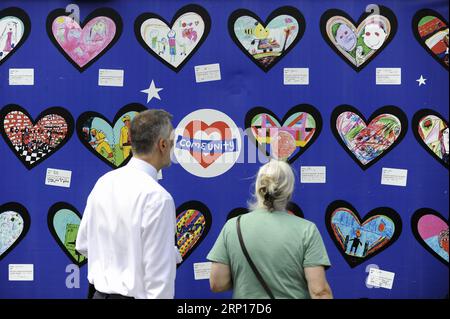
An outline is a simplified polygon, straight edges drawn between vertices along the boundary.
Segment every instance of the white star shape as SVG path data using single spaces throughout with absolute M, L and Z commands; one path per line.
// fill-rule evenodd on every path
M 426 85 L 425 81 L 428 80 L 424 78 L 422 74 L 419 79 L 415 80 L 418 82 L 419 86 L 424 85 Z
M 154 98 L 161 100 L 161 99 L 158 93 L 160 91 L 164 89 L 162 88 L 156 88 L 154 81 L 153 79 L 148 89 L 142 90 L 139 92 L 146 93 L 147 95 L 147 103 L 148 103 Z

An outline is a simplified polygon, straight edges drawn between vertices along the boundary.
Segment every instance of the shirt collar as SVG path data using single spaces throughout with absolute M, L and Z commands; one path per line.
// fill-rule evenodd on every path
M 140 159 L 133 157 L 132 157 L 127 165 L 129 167 L 137 169 L 144 172 L 145 173 L 151 177 L 156 181 L 157 181 L 157 171 L 155 167 L 154 167 L 150 164 Z

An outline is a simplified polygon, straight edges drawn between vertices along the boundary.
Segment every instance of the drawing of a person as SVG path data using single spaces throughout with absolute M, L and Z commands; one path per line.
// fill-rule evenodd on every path
M 123 154 L 123 158 L 125 159 L 130 155 L 131 149 L 131 142 L 129 130 L 130 130 L 130 122 L 131 120 L 129 115 L 127 113 L 122 119 L 123 123 L 124 121 L 124 126 L 122 127 L 120 131 L 119 148 L 122 150 Z
M 113 153 L 111 148 L 106 138 L 106 136 L 103 131 L 98 130 L 98 131 L 94 128 L 92 129 L 91 130 L 91 135 L 93 136 L 95 140 L 89 142 L 96 150 L 99 154 L 101 154 L 105 157 L 109 158 L 113 158 Z
M 353 243 L 350 249 L 350 254 L 352 254 L 353 249 L 354 251 L 354 256 L 357 252 L 357 250 L 360 245 L 362 246 L 362 243 L 360 239 L 361 234 L 360 230 L 357 230 L 356 232 L 356 236 L 352 239 L 349 241 L 353 242 Z
M 168 33 L 167 35 L 169 47 L 170 60 L 171 62 L 175 62 L 176 50 L 176 43 L 175 36 L 176 38 L 176 33 L 172 28 Z
M 6 25 L 0 37 L 0 42 L 2 41 L 5 36 L 6 36 L 5 46 L 4 47 L 0 53 L 0 58 L 2 58 L 4 53 L 6 53 L 5 55 L 12 51 L 17 43 L 17 22 L 11 21 L 6 24 Z

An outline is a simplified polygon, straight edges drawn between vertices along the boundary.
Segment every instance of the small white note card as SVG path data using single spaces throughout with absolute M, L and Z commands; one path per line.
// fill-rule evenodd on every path
M 283 75 L 284 75 L 283 80 L 284 85 L 309 85 L 309 68 L 284 68 Z
M 9 69 L 9 85 L 34 85 L 34 69 L 32 68 L 24 68 L 20 69 Z
M 104 69 L 99 69 L 98 85 L 101 86 L 124 87 L 124 70 Z
M 375 268 L 371 268 L 367 279 L 367 284 L 372 286 L 379 287 L 387 289 L 392 289 L 395 273 L 386 271 L 379 269 Z
M 211 267 L 212 263 L 210 262 L 203 262 L 201 263 L 194 263 L 193 268 L 194 266 L 194 279 L 197 280 L 209 279 L 211 270 Z
M 401 68 L 376 68 L 376 85 L 400 85 L 401 83 Z
M 70 188 L 68 187 L 70 187 L 72 171 L 59 169 L 47 168 L 45 183 L 47 185 Z
M 404 169 L 386 168 L 382 168 L 381 184 L 384 185 L 400 186 L 404 186 L 404 188 L 407 184 L 407 176 L 408 170 Z
M 301 166 L 300 173 L 301 183 L 326 183 L 326 167 L 324 166 Z
M 34 279 L 34 265 L 32 264 L 9 264 L 8 267 L 9 270 L 8 275 L 8 280 L 11 281 L 33 281 Z
M 159 170 L 157 173 L 157 178 L 158 180 L 162 180 L 163 179 L 162 170 Z
M 220 64 L 218 63 L 214 63 L 216 64 L 201 65 L 195 66 L 195 73 L 196 81 L 197 83 L 222 80 L 221 79 Z

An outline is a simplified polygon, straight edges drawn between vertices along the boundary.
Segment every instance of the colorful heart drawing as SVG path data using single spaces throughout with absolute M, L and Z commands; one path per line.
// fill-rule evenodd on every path
M 245 9 L 238 9 L 231 14 L 228 20 L 228 27 L 229 33 L 232 39 L 236 44 L 255 64 L 265 72 L 267 72 L 273 67 L 287 54 L 293 49 L 303 36 L 306 26 L 306 22 L 301 12 L 296 8 L 289 6 L 284 6 L 273 11 L 264 22 L 253 12 Z
M 112 123 L 100 113 L 90 111 L 82 113 L 77 120 L 77 134 L 82 144 L 86 146 L 88 150 L 114 169 L 126 165 L 131 158 L 130 124 L 132 120 L 138 113 L 147 109 L 142 105 L 138 103 L 130 103 L 119 110 L 116 115 Z
M 86 258 L 75 250 L 76 240 L 81 219 L 81 215 L 76 208 L 69 204 L 64 202 L 58 202 L 51 206 L 48 213 L 47 221 L 50 232 L 59 246 L 74 264 L 81 266 L 87 262 Z
M 280 160 L 285 160 L 292 163 L 313 144 L 320 134 L 322 127 L 322 118 L 319 112 L 312 105 L 306 104 L 300 104 L 290 109 L 285 115 L 281 121 L 278 118 L 272 111 L 262 107 L 255 107 L 248 112 L 245 118 L 245 126 L 246 130 L 250 129 L 251 133 L 248 132 L 249 139 L 256 144 L 261 151 L 267 156 Z
M 198 201 L 189 201 L 184 203 L 177 208 L 177 222 L 176 245 L 183 259 L 183 262 L 177 265 L 180 266 L 187 259 L 200 244 L 207 235 L 210 229 L 212 221 L 212 217 L 210 211 L 206 205 Z
M 367 12 L 363 13 L 356 24 L 352 18 L 344 11 L 336 9 L 332 9 L 328 10 L 321 16 L 320 25 L 321 32 L 324 39 L 333 50 L 348 64 L 356 71 L 359 72 L 372 60 L 391 42 L 395 35 L 397 30 L 397 20 L 395 15 L 389 8 L 382 6 L 377 6 L 377 12 Z
M 174 148 L 173 152 L 177 161 L 185 170 L 194 175 L 201 177 L 210 178 L 223 174 L 233 167 L 240 155 L 242 140 L 240 131 L 233 120 L 225 113 L 212 109 L 200 109 L 186 115 L 178 124 L 174 133 Z
M 210 31 L 211 21 L 209 14 L 203 7 L 191 4 L 181 8 L 177 11 L 170 24 L 164 20 L 161 16 L 153 13 L 143 13 L 136 19 L 134 27 L 136 38 L 143 48 L 175 72 L 178 72 L 185 65 L 206 39 Z
M 11 7 L 0 11 L 0 65 L 13 55 L 27 39 L 31 30 L 31 24 L 30 19 L 26 12 L 19 8 L 15 7 Z
M 20 243 L 27 233 L 30 227 L 31 220 L 27 210 L 23 205 L 15 202 L 11 202 L 0 205 L 0 261 L 16 247 Z
M 413 133 L 420 145 L 439 162 L 448 169 L 449 167 L 449 128 L 448 123 L 438 112 L 428 109 L 421 109 L 414 114 L 412 122 Z
M 56 47 L 71 64 L 81 72 L 85 70 L 110 49 L 118 40 L 122 32 L 122 20 L 119 14 L 111 8 L 99 8 L 87 16 L 81 25 L 73 19 L 70 12 L 66 12 L 65 9 L 57 9 L 53 11 L 48 15 L 46 25 L 49 38 Z
M 418 11 L 417 11 L 413 18 L 412 23 L 413 34 L 421 46 L 437 61 L 446 69 L 449 70 L 449 25 L 446 19 L 436 11 L 429 9 L 423 9 Z
M 0 113 L 0 130 L 3 137 L 11 149 L 26 168 L 31 169 L 53 154 L 65 144 L 70 138 L 73 132 L 73 119 L 70 113 L 62 107 L 52 107 L 45 110 L 37 116 L 34 122 L 28 112 L 19 105 L 9 104 L 2 109 Z
M 398 213 L 391 208 L 385 207 L 379 207 L 372 210 L 362 219 L 355 208 L 349 202 L 338 200 L 331 203 L 327 208 L 325 220 L 328 231 L 337 248 L 352 269 L 355 267 L 385 250 L 397 240 L 402 230 L 402 222 Z
M 393 106 L 385 106 L 375 111 L 367 121 L 361 113 L 354 107 L 347 105 L 341 105 L 334 109 L 331 116 L 331 129 L 338 142 L 342 145 L 344 149 L 361 168 L 365 170 L 374 164 L 391 151 L 404 137 L 406 133 L 408 124 L 407 118 L 403 111 L 397 107 Z
M 446 219 L 438 212 L 430 208 L 421 208 L 414 213 L 411 219 L 412 232 L 419 243 L 429 252 L 441 262 L 448 266 L 449 264 L 449 230 L 448 219 Z
M 304 214 L 302 210 L 297 204 L 293 202 L 289 202 L 286 207 L 289 214 L 294 215 L 301 218 L 304 218 Z M 250 212 L 249 208 L 239 207 L 230 211 L 227 216 L 227 220 L 231 219 L 238 216 L 245 214 Z

